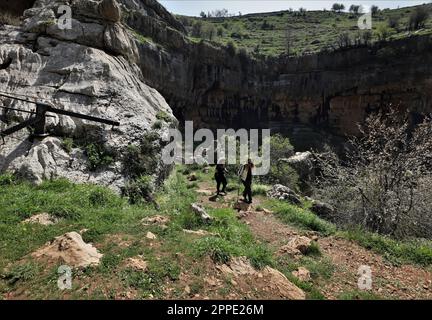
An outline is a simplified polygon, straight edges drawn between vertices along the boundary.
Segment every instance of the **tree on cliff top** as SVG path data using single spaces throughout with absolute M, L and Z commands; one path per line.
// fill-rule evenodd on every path
M 339 3 L 334 3 L 332 7 L 332 11 L 334 11 L 339 13 L 345 9 L 345 6 L 343 4 Z
M 428 18 L 430 13 L 428 9 L 425 7 L 417 7 L 411 14 L 409 18 L 408 27 L 411 30 L 417 30 L 423 28 L 425 25 L 425 23 Z

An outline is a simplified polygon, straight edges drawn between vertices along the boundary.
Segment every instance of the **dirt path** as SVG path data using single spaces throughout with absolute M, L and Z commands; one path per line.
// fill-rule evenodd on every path
M 415 266 L 409 265 L 394 266 L 380 256 L 350 241 L 332 236 L 319 238 L 316 233 L 303 231 L 283 223 L 271 213 L 255 210 L 261 205 L 262 197 L 254 197 L 254 203 L 247 212 L 240 212 L 239 218 L 248 225 L 257 239 L 266 243 L 272 248 L 276 250 L 286 244 L 290 238 L 300 235 L 305 235 L 317 241 L 323 256 L 330 260 L 336 269 L 330 279 L 320 279 L 315 283 L 318 289 L 327 299 L 336 299 L 343 293 L 359 291 L 358 282 L 359 276 L 358 272 L 361 266 L 367 266 L 371 268 L 372 289 L 368 292 L 384 298 L 397 299 L 432 299 L 432 276 L 431 272 Z M 237 199 L 237 192 L 232 192 L 224 197 L 215 198 L 210 197 L 215 194 L 214 187 L 208 182 L 201 182 L 198 187 L 199 201 L 205 205 L 218 208 L 231 207 Z

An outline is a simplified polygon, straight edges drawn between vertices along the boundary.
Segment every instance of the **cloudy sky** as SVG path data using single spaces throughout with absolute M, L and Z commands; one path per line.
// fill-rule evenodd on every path
M 286 10 L 290 8 L 296 9 L 303 7 L 309 10 L 321 10 L 324 8 L 329 9 L 334 2 L 344 3 L 347 8 L 352 4 L 361 4 L 369 6 L 373 4 L 377 5 L 381 8 L 393 8 L 409 6 L 425 3 L 430 3 L 432 0 L 423 0 L 419 1 L 415 0 L 356 0 L 349 1 L 341 0 L 304 0 L 302 1 L 294 0 L 211 0 L 160 0 L 159 2 L 165 6 L 170 11 L 177 14 L 190 15 L 198 16 L 201 11 L 207 12 L 217 9 L 225 8 L 234 13 L 242 12 L 243 13 L 266 12 L 282 10 Z

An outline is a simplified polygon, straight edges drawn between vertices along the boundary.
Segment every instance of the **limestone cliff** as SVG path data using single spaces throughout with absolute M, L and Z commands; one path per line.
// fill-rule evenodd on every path
M 160 113 L 171 117 L 172 112 L 165 100 L 156 90 L 146 85 L 140 69 L 136 63 L 137 49 L 128 29 L 115 19 L 116 15 L 120 18 L 121 12 L 115 1 L 107 0 L 100 2 L 88 0 L 71 1 L 73 16 L 72 29 L 60 29 L 56 21 L 59 16 L 58 7 L 64 1 L 38 0 L 31 9 L 26 10 L 22 27 L 0 26 L 0 92 L 10 92 L 18 96 L 50 102 L 58 108 L 119 121 L 120 127 L 113 129 L 103 124 L 52 114 L 48 121 L 48 128 L 53 136 L 42 141 L 28 141 L 29 132 L 25 129 L 5 139 L 5 143 L 0 146 L 0 171 L 10 170 L 38 183 L 42 179 L 63 176 L 79 182 L 92 182 L 108 185 L 117 190 L 123 187 L 128 178 L 124 173 L 123 155 L 129 144 L 138 144 L 153 130 L 160 137 L 167 132 L 168 123 L 156 119 Z M 81 145 L 93 144 L 110 153 L 114 159 L 107 167 L 94 170 L 88 170 L 88 156 L 81 146 L 66 152 L 62 146 L 61 137 L 74 137 Z M 28 114 L 12 110 L 0 109 L 1 130 L 27 118 Z M 34 105 L 2 97 L 0 103 L 4 106 L 32 110 Z M 149 172 L 158 176 L 163 175 L 164 169 L 162 165 Z M 157 121 L 161 122 L 155 127 Z
M 338 136 L 357 133 L 357 123 L 363 121 L 369 111 L 391 104 L 410 109 L 414 117 L 419 113 L 432 112 L 432 40 L 430 36 L 416 36 L 396 41 L 376 44 L 372 47 L 362 47 L 287 59 L 275 58 L 264 60 L 255 60 L 241 53 L 231 54 L 223 48 L 217 48 L 205 42 L 197 43 L 189 41 L 185 35 L 168 22 L 127 6 L 127 1 L 123 0 L 126 13 L 124 20 L 132 28 L 152 40 L 138 43 L 139 64 L 146 80 L 163 94 L 179 119 L 194 120 L 197 127 L 223 128 L 227 127 L 268 128 L 283 131 L 293 137 L 299 147 L 321 144 L 327 133 Z

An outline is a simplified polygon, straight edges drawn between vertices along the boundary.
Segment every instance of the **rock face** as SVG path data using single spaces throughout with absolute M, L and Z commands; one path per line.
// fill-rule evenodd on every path
M 113 22 L 119 22 L 121 19 L 121 9 L 118 3 L 114 0 L 104 0 L 99 4 L 98 8 L 99 12 L 104 19 Z
M 98 252 L 96 248 L 89 244 L 86 244 L 82 239 L 81 235 L 75 232 L 70 232 L 58 237 L 57 237 L 52 241 L 48 243 L 43 247 L 31 254 L 35 258 L 56 262 L 60 261 L 72 267 L 86 267 L 92 265 L 98 265 L 103 255 Z
M 131 27 L 152 40 L 141 42 L 138 46 L 141 70 L 149 83 L 164 95 L 179 120 L 194 120 L 195 127 L 226 128 L 269 128 L 287 133 L 298 147 L 320 146 L 326 142 L 332 142 L 339 136 L 358 133 L 357 122 L 362 122 L 369 112 L 391 104 L 412 110 L 413 115 L 432 111 L 432 49 L 432 36 L 413 36 L 407 39 L 378 44 L 372 47 L 361 47 L 333 52 L 326 52 L 294 58 L 271 58 L 264 61 L 253 60 L 241 54 L 231 54 L 226 50 L 203 43 L 190 43 L 181 31 L 171 26 L 171 22 L 143 12 L 142 5 L 138 8 L 127 5 L 131 1 L 121 0 L 128 11 L 125 21 Z M 158 49 L 157 44 L 163 46 L 163 50 Z
M 122 154 L 129 144 L 138 144 L 150 134 L 160 112 L 172 116 L 172 112 L 165 100 L 157 91 L 146 84 L 139 66 L 135 63 L 138 59 L 135 39 L 122 23 L 113 23 L 119 5 L 112 0 L 99 3 L 91 0 L 79 0 L 72 3 L 73 18 L 72 29 L 61 29 L 56 22 L 57 10 L 62 1 L 48 0 L 38 0 L 33 8 L 26 11 L 22 27 L 2 26 L 0 32 L 0 91 L 49 102 L 58 108 L 94 116 L 120 121 L 120 127 L 113 129 L 107 125 L 54 114 L 47 121 L 47 127 L 53 136 L 40 141 L 29 141 L 26 128 L 5 139 L 5 144 L 0 147 L 0 172 L 8 170 L 19 174 L 36 183 L 46 179 L 63 176 L 77 182 L 93 182 L 109 186 L 120 191 L 128 177 L 123 174 Z M 108 167 L 90 171 L 84 146 L 92 143 L 98 145 L 115 157 Z M 0 130 L 27 119 L 28 115 L 22 112 L 0 109 Z M 33 111 L 35 105 L 0 97 L 0 105 Z M 74 138 L 82 147 L 67 151 L 61 146 L 64 137 Z M 163 122 L 160 129 L 156 129 L 158 137 L 164 137 L 170 124 Z M 164 175 L 165 167 L 160 163 L 153 173 L 157 176 Z M 105 20 L 99 14 L 99 8 L 103 8 Z
M 299 196 L 292 190 L 289 187 L 278 184 L 277 184 L 272 187 L 272 189 L 267 192 L 267 196 L 270 198 L 281 200 L 285 200 L 293 204 L 297 205 L 301 204 L 301 201 Z

